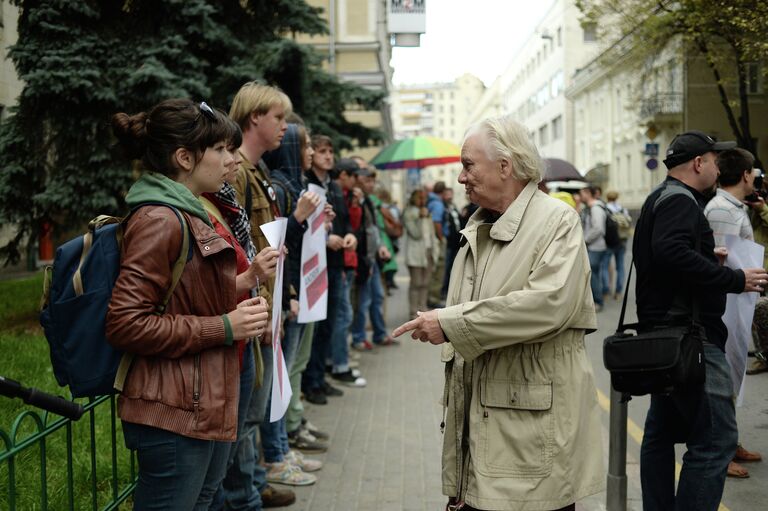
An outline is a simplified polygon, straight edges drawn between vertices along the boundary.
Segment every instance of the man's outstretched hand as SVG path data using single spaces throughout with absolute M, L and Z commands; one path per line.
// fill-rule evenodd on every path
M 425 312 L 417 312 L 417 318 L 405 323 L 394 330 L 392 336 L 396 338 L 408 332 L 412 332 L 411 335 L 412 339 L 418 339 L 423 342 L 428 342 L 432 344 L 437 345 L 448 342 L 438 320 L 438 309 Z

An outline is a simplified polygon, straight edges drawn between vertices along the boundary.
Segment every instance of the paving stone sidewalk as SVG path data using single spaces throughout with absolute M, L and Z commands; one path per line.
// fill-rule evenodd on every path
M 399 346 L 377 347 L 374 351 L 360 354 L 359 368 L 369 384 L 363 389 L 343 387 L 344 397 L 329 398 L 329 404 L 322 406 L 306 404 L 306 416 L 316 425 L 331 434 L 330 450 L 323 455 L 315 456 L 326 464 L 318 474 L 318 481 L 314 486 L 296 488 L 297 502 L 285 510 L 294 511 L 443 511 L 446 499 L 441 494 L 441 455 L 442 437 L 439 430 L 442 409 L 439 404 L 443 381 L 443 367 L 439 360 L 439 348 L 403 338 Z M 407 279 L 398 277 L 399 288 L 387 301 L 387 326 L 391 329 L 403 322 L 407 315 Z M 578 511 L 604 510 L 605 495 L 599 495 L 577 504 Z

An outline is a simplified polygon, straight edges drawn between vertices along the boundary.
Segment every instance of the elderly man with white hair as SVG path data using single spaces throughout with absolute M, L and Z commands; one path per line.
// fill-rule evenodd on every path
M 538 190 L 543 164 L 524 127 L 507 117 L 485 119 L 468 130 L 462 148 L 463 169 L 458 180 L 465 188 L 470 200 L 480 206 L 463 231 L 462 244 L 452 270 L 446 307 L 426 312 L 395 330 L 396 337 L 410 330 L 412 338 L 442 346 L 442 361 L 446 363 L 444 402 L 443 493 L 449 497 L 448 510 L 574 510 L 576 501 L 604 489 L 601 430 L 592 370 L 585 351 L 584 335 L 596 328 L 596 317 L 590 287 L 590 266 L 577 213 L 566 204 Z

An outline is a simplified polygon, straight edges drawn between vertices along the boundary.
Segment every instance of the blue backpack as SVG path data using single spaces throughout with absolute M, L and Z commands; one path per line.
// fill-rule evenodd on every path
M 45 268 L 45 286 L 40 321 L 50 348 L 50 353 L 54 374 L 59 385 L 69 387 L 73 397 L 92 397 L 114 393 L 121 390 L 133 357 L 117 350 L 108 343 L 105 333 L 105 319 L 113 288 L 120 271 L 121 247 L 124 229 L 130 214 L 125 219 L 102 215 L 89 222 L 88 232 L 63 244 L 57 249 L 53 266 Z M 157 313 L 162 314 L 180 278 L 191 252 L 189 229 L 183 214 L 173 207 L 164 205 L 173 209 L 179 219 L 182 229 L 182 249 L 173 269 L 172 282 L 162 303 L 158 305 Z

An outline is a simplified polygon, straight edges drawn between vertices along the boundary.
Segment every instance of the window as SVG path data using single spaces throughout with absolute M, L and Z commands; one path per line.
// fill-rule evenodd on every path
M 622 93 L 620 88 L 617 88 L 615 97 L 616 99 L 616 105 L 614 119 L 615 122 L 621 120 L 623 112 Z
M 552 78 L 550 84 L 550 93 L 552 98 L 558 97 L 563 91 L 564 87 L 563 74 L 562 70 L 556 73 Z
M 542 147 L 543 146 L 548 144 L 548 125 L 545 124 L 539 128 L 539 143 Z
M 593 42 L 597 41 L 597 24 L 593 22 L 587 22 L 582 25 L 583 33 L 583 42 Z
M 559 116 L 552 120 L 551 127 L 551 133 L 553 141 L 559 140 L 562 136 L 562 116 Z
M 762 92 L 762 88 L 760 72 L 760 67 L 759 63 L 749 63 L 746 65 L 747 85 L 747 92 L 750 94 L 758 94 Z
M 563 28 L 559 27 L 557 29 L 557 46 L 560 47 L 562 46 L 562 29 Z
M 672 93 L 677 91 L 678 89 L 677 85 L 678 81 L 677 74 L 678 76 L 678 68 L 677 63 L 673 60 L 668 61 L 668 75 L 667 92 Z

